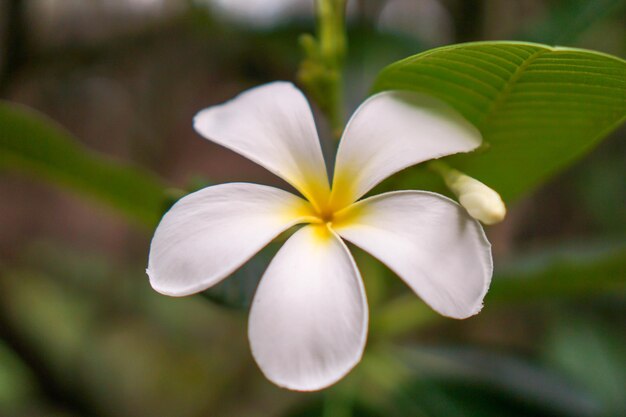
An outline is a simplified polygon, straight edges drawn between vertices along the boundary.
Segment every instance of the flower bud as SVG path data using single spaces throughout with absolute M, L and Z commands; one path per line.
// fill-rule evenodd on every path
M 505 218 L 506 212 L 506 207 L 502 199 L 498 193 L 481 182 L 457 170 L 451 168 L 439 161 L 438 161 L 430 167 L 441 174 L 447 186 L 457 197 L 460 203 L 468 212 L 472 217 L 487 225 L 495 224 L 500 222 Z

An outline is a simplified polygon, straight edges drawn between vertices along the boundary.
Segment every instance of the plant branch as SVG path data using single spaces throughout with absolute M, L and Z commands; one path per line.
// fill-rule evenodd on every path
M 345 16 L 346 0 L 317 0 L 316 4 L 317 22 L 317 38 L 309 34 L 302 35 L 300 42 L 304 50 L 305 56 L 299 68 L 298 78 L 310 95 L 327 117 L 333 131 L 333 135 L 337 140 L 341 136 L 343 125 L 343 68 L 347 47 L 347 41 L 345 25 Z

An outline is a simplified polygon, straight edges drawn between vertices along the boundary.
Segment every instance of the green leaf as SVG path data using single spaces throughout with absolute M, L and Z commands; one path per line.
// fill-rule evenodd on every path
M 497 190 L 508 201 L 517 198 L 567 166 L 587 152 L 626 119 L 626 62 L 613 56 L 584 50 L 520 42 L 478 42 L 437 48 L 408 58 L 390 65 L 379 74 L 374 86 L 374 92 L 397 89 L 415 91 L 438 97 L 453 106 L 480 130 L 486 143 L 475 153 L 447 157 L 447 162 Z M 413 175 L 406 186 L 431 188 L 437 185 L 427 174 Z
M 166 208 L 166 200 L 165 185 L 155 176 L 141 168 L 120 162 L 87 149 L 75 140 L 71 134 L 46 116 L 32 109 L 9 102 L 0 102 L 0 169 L 17 170 L 72 189 L 77 192 L 94 198 L 120 211 L 131 219 L 149 226 L 155 225 Z

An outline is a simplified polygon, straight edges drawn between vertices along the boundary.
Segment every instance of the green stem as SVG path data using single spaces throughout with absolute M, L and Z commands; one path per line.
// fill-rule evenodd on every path
M 346 0 L 317 0 L 318 28 L 318 34 L 322 55 L 327 59 L 336 61 L 337 64 L 341 64 L 344 58 L 346 49 L 345 14 Z
M 427 163 L 428 168 L 442 176 L 442 177 L 446 183 L 449 181 L 449 177 L 454 174 L 454 170 L 449 166 L 445 163 L 439 160 L 433 160 Z
M 347 46 L 347 41 L 345 25 L 345 14 L 346 0 L 317 0 L 316 4 L 317 22 L 317 38 L 307 34 L 300 37 L 300 42 L 304 50 L 305 56 L 299 68 L 298 77 L 310 96 L 317 104 L 328 119 L 335 138 L 339 139 L 343 129 L 343 68 Z

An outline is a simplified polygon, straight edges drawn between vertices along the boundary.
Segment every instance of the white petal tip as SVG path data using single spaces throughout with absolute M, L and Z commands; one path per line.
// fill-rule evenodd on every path
M 289 382 L 282 382 L 273 380 L 266 375 L 266 378 L 279 387 L 287 390 L 299 392 L 314 392 L 323 390 L 328 388 L 332 386 L 338 382 L 345 377 L 347 373 L 342 375 L 338 378 L 328 381 L 321 382 L 312 384 L 305 384 Z M 349 369 L 352 370 L 352 368 Z
M 198 285 L 193 287 L 182 286 L 177 288 L 173 288 L 169 286 L 163 286 L 159 279 L 157 279 L 156 274 L 148 269 L 146 269 L 150 284 L 153 289 L 160 294 L 172 297 L 183 297 L 195 294 L 203 291 L 207 289 L 203 284 L 202 286 Z
M 453 311 L 446 311 L 438 310 L 438 313 L 447 318 L 452 319 L 459 320 L 463 320 L 468 319 L 479 314 L 482 310 L 484 305 L 483 305 L 482 298 L 480 302 L 477 306 L 474 306 L 469 309 L 456 309 Z
M 452 317 L 459 320 L 462 320 L 467 319 L 479 314 L 482 310 L 484 305 L 483 306 L 482 300 L 481 302 L 478 306 L 474 308 L 467 314 L 462 315 L 457 317 Z
M 363 352 L 362 350 L 357 358 L 356 357 L 354 362 L 343 368 L 343 370 L 333 375 L 323 377 L 315 378 L 315 380 L 299 381 L 289 381 L 274 377 L 265 373 L 262 368 L 261 370 L 266 378 L 278 387 L 292 391 L 303 392 L 314 392 L 326 389 L 337 383 L 347 376 L 356 366 L 362 359 Z

